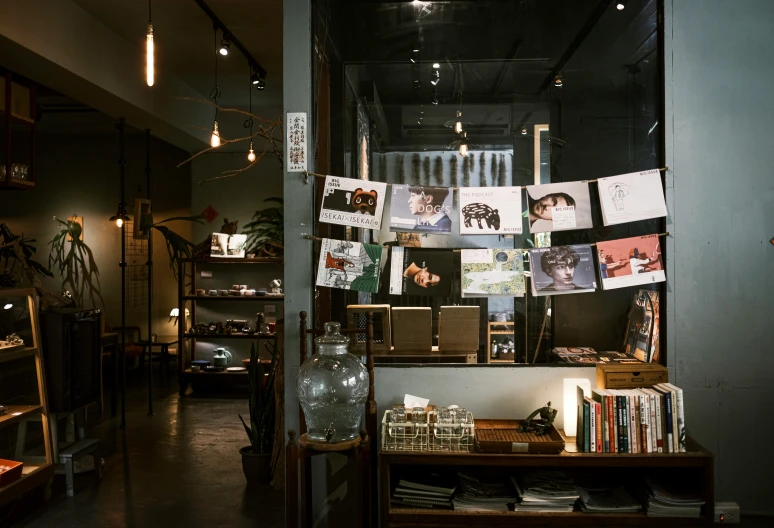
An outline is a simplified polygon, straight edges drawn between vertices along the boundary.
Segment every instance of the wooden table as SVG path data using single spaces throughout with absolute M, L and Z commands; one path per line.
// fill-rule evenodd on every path
M 171 336 L 158 336 L 155 341 L 149 343 L 147 339 L 140 340 L 136 343 L 144 348 L 141 355 L 140 364 L 140 373 L 144 372 L 144 366 L 146 350 L 148 350 L 148 360 L 152 362 L 152 347 L 160 347 L 162 356 L 162 362 L 166 367 L 168 378 L 170 374 L 169 363 L 169 346 L 174 345 L 178 343 L 178 336 L 173 335 Z

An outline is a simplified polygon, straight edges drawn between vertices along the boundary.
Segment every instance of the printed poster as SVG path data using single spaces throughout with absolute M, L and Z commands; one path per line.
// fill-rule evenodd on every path
M 602 288 L 606 290 L 666 281 L 663 263 L 661 258 L 660 239 L 657 235 L 642 236 L 603 242 L 597 242 L 596 248 L 598 253 Z
M 460 234 L 465 235 L 492 234 L 522 234 L 521 196 L 522 192 L 520 187 L 503 187 L 493 188 L 468 187 L 459 189 L 460 223 Z
M 634 297 L 633 302 L 634 307 L 645 310 L 644 321 L 633 320 L 630 318 L 627 324 L 627 330 L 624 339 L 624 353 L 644 362 L 658 362 L 660 358 L 660 320 L 659 291 L 640 289 Z
M 583 181 L 527 186 L 528 212 L 530 229 L 531 233 L 593 228 L 588 182 Z
M 655 169 L 647 171 L 631 173 L 617 176 L 598 178 L 598 189 L 604 225 L 614 225 L 623 223 L 668 216 L 666 208 L 661 176 L 659 170 Z
M 393 185 L 391 206 L 390 231 L 441 234 L 450 234 L 452 227 L 451 215 L 452 211 L 452 189 L 447 187 L 439 187 L 412 185 Z
M 304 112 L 291 113 L 287 113 L 286 128 L 286 162 L 287 172 L 305 172 L 307 169 L 307 149 L 306 126 L 307 114 Z
M 319 220 L 320 222 L 372 229 L 380 229 L 381 225 L 385 198 L 387 193 L 387 185 L 383 183 L 331 176 L 326 176 L 321 209 Z
M 522 250 L 504 249 L 462 249 L 461 254 L 461 288 L 463 297 L 496 296 L 523 297 L 525 292 L 525 285 L 523 265 L 523 254 Z
M 380 274 L 383 263 L 383 247 L 379 245 L 368 244 L 328 239 L 322 239 L 320 258 L 318 265 L 317 285 L 333 288 L 373 293 L 378 292 Z
M 449 250 L 437 250 L 403 247 L 392 247 L 391 254 L 390 285 L 390 294 L 399 295 L 443 296 L 447 297 L 451 295 L 451 285 L 454 267 L 453 260 L 453 252 Z
M 593 292 L 596 288 L 596 276 L 592 248 L 589 244 L 530 249 L 529 254 L 533 295 L 539 296 Z
M 246 248 L 247 234 L 235 234 L 231 235 L 223 233 L 212 233 L 211 238 L 211 245 L 210 256 L 218 258 L 244 258 L 246 253 Z

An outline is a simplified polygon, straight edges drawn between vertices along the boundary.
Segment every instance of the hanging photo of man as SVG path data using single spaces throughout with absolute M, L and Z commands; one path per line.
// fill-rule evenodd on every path
M 568 182 L 563 183 L 528 186 L 527 192 L 530 233 L 593 228 L 588 182 Z
M 596 281 L 592 250 L 590 245 L 576 245 L 533 249 L 529 251 L 533 295 L 540 296 L 562 294 L 593 292 L 596 288 Z
M 393 185 L 392 192 L 390 231 L 438 234 L 450 234 L 452 229 L 451 213 L 452 209 L 452 189 L 445 187 L 437 187 L 414 185 Z

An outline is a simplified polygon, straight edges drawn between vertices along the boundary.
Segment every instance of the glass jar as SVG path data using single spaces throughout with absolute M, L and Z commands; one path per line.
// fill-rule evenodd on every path
M 325 324 L 325 334 L 315 339 L 317 353 L 306 359 L 300 369 L 297 387 L 297 393 L 306 421 L 309 436 L 312 441 L 335 443 L 351 440 L 359 436 L 359 428 L 368 395 L 369 383 L 368 372 L 360 359 L 348 352 L 349 339 L 340 333 L 340 323 L 330 322 Z

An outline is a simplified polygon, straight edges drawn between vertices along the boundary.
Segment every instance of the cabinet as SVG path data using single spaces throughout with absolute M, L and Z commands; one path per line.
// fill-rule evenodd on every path
M 0 417 L 0 435 L 10 439 L 14 449 L 0 447 L 0 458 L 9 459 L 24 463 L 22 477 L 0 488 L 0 506 L 20 497 L 25 493 L 41 485 L 49 485 L 54 473 L 49 419 L 43 365 L 38 315 L 37 293 L 32 289 L 0 290 L 0 333 L 4 339 L 7 334 L 15 331 L 24 341 L 24 345 L 17 348 L 0 349 L 0 403 L 6 407 L 8 412 Z M 40 435 L 27 428 L 23 422 L 41 423 Z
M 513 351 L 506 355 L 501 354 L 499 350 L 501 345 L 508 338 L 515 343 L 516 334 L 514 321 L 500 322 L 494 322 L 490 321 L 487 325 L 486 358 L 486 363 L 512 363 L 516 362 L 516 353 Z M 493 358 L 493 340 L 498 344 L 498 353 Z
M 379 452 L 379 508 L 382 528 L 442 526 L 446 528 L 542 525 L 565 526 L 657 526 L 662 527 L 709 526 L 713 524 L 714 496 L 713 455 L 688 438 L 688 452 L 672 454 L 595 454 L 564 451 L 553 455 L 463 453 Z M 593 477 L 625 485 L 633 479 L 646 474 L 680 481 L 694 488 L 706 500 L 701 518 L 660 518 L 648 517 L 643 513 L 609 514 L 594 514 L 577 511 L 569 513 L 486 512 L 477 511 L 471 512 L 434 509 L 407 508 L 390 504 L 390 495 L 399 479 L 422 473 L 445 471 L 514 473 L 538 467 L 545 469 L 555 468 L 563 471 L 576 480 Z M 567 449 L 572 450 L 573 444 L 567 444 Z
M 198 280 L 198 272 L 203 264 L 215 266 L 262 266 L 275 265 L 279 270 L 277 274 L 281 274 L 283 258 L 263 257 L 261 258 L 223 258 L 181 259 L 178 270 L 178 314 L 190 313 L 192 325 L 197 323 L 197 303 L 209 303 L 213 306 L 222 306 L 233 303 L 281 303 L 285 300 L 283 295 L 241 296 L 220 296 L 196 295 Z M 186 316 L 180 316 L 178 325 L 179 361 L 178 359 L 180 395 L 184 395 L 189 383 L 243 385 L 248 385 L 247 371 L 232 372 L 228 371 L 218 372 L 192 371 L 191 362 L 197 359 L 196 354 L 197 342 L 204 342 L 219 339 L 253 341 L 259 351 L 258 345 L 264 340 L 272 340 L 277 346 L 277 333 L 265 335 L 242 333 L 220 334 L 194 333 L 187 327 Z
M 0 68 L 0 188 L 28 189 L 35 187 L 35 122 L 36 88 L 35 84 Z

